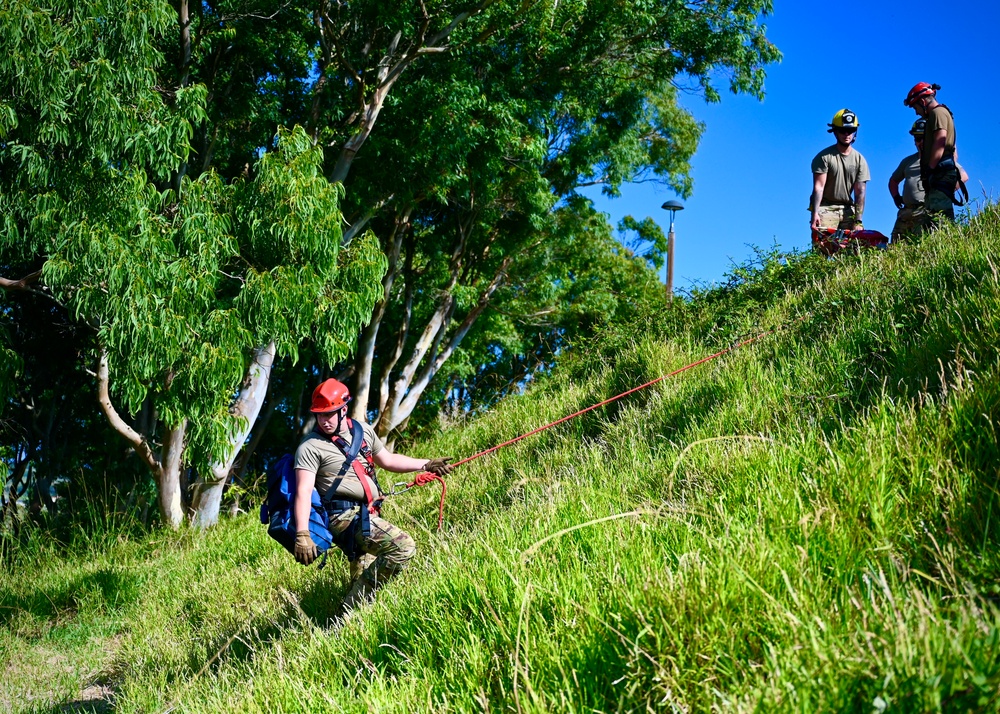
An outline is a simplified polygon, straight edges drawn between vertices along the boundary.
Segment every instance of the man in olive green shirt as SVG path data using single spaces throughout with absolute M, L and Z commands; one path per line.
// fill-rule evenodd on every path
M 960 182 L 960 173 L 955 161 L 956 133 L 953 117 L 950 110 L 936 100 L 936 93 L 941 86 L 922 82 L 912 87 L 904 101 L 904 105 L 910 107 L 926 121 L 923 146 L 920 152 L 920 170 L 925 192 L 925 207 L 931 217 L 942 216 L 954 221 L 954 193 Z
M 836 143 L 820 152 L 812 161 L 813 187 L 810 204 L 811 218 L 810 222 L 814 245 L 819 241 L 821 228 L 833 228 L 851 230 L 861 230 L 865 205 L 866 183 L 871 178 L 867 162 L 861 154 L 853 148 L 859 124 L 856 114 L 847 108 L 837 112 L 829 126 L 828 132 L 835 134 Z
M 904 158 L 890 176 L 888 187 L 894 203 L 898 209 L 897 218 L 892 230 L 891 238 L 894 243 L 924 231 L 930 227 L 931 219 L 924 205 L 925 199 L 925 192 L 921 177 L 921 154 L 923 149 L 926 121 L 919 117 L 913 124 L 909 133 L 913 136 L 916 152 Z M 958 162 L 956 154 L 956 166 L 962 181 L 967 181 L 969 177 Z
M 923 205 L 925 194 L 920 175 L 920 153 L 923 143 L 925 121 L 921 118 L 915 121 L 910 131 L 917 151 L 904 158 L 890 176 L 888 187 L 894 203 L 898 209 L 897 217 L 892 230 L 891 239 L 894 243 L 921 231 L 925 223 L 926 212 Z

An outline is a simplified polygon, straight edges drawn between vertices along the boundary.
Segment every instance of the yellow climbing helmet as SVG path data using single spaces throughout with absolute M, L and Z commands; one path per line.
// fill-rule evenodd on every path
M 827 126 L 831 127 L 827 132 L 833 132 L 837 129 L 846 129 L 855 131 L 859 128 L 859 123 L 856 114 L 850 109 L 845 108 L 838 111 L 834 116 L 832 122 Z

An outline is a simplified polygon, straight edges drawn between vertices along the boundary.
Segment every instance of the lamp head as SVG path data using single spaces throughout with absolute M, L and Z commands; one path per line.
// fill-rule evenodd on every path
M 661 207 L 662 209 L 670 211 L 672 214 L 677 211 L 684 209 L 684 205 L 679 201 L 674 199 L 672 199 L 663 203 Z

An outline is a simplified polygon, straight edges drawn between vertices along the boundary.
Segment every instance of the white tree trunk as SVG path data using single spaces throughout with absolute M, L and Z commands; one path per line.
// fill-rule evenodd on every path
M 259 415 L 266 396 L 277 345 L 273 341 L 255 350 L 240 394 L 231 409 L 232 414 L 243 419 L 238 429 L 233 435 L 225 459 L 212 464 L 209 477 L 202 480 L 196 485 L 192 506 L 192 524 L 199 529 L 206 529 L 218 523 L 223 492 L 234 462 L 250 433 Z
M 108 359 L 105 350 L 101 348 L 98 367 L 98 401 L 111 426 L 128 441 L 153 474 L 157 484 L 160 512 L 165 524 L 174 529 L 179 528 L 184 519 L 183 498 L 181 479 L 187 420 L 165 432 L 163 445 L 159 454 L 154 452 L 147 437 L 128 425 L 121 417 L 111 402 L 109 390 L 110 380 Z
M 164 523 L 174 530 L 178 529 L 183 522 L 184 516 L 181 482 L 181 471 L 183 467 L 183 456 L 187 423 L 186 419 L 177 427 L 168 429 L 164 436 L 161 466 L 157 475 L 160 510 Z
M 398 267 L 403 238 L 409 218 L 409 211 L 396 223 L 392 240 L 392 246 L 389 252 L 389 267 L 382 280 L 383 294 L 373 313 L 371 320 L 361 333 L 358 340 L 358 349 L 354 364 L 355 368 L 355 387 L 350 412 L 352 418 L 366 421 L 372 383 L 372 372 L 377 336 L 389 302 Z
M 494 293 L 504 280 L 511 260 L 506 258 L 490 283 L 482 292 L 477 303 L 445 342 L 444 338 L 449 329 L 455 300 L 447 294 L 429 322 L 400 378 L 394 383 L 376 426 L 376 433 L 385 441 L 393 430 L 404 425 L 411 415 L 431 380 L 457 348 L 478 318 L 486 308 Z M 417 373 L 420 362 L 424 362 L 423 368 Z

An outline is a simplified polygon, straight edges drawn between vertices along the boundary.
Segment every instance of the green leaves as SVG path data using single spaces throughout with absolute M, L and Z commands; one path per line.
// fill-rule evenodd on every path
M 685 196 L 691 191 L 690 162 L 702 129 L 677 102 L 681 82 L 700 83 L 708 99 L 718 78 L 729 77 L 732 90 L 760 93 L 764 66 L 778 57 L 756 23 L 768 0 L 638 3 L 591 0 L 536 4 L 505 0 L 472 6 L 437 0 L 417 6 L 369 0 L 321 6 L 296 2 L 273 6 L 254 0 L 220 0 L 190 4 L 190 25 L 178 25 L 177 8 L 161 0 L 9 0 L 0 10 L 0 246 L 5 262 L 42 266 L 45 284 L 76 318 L 92 326 L 109 357 L 114 395 L 131 410 L 151 403 L 169 425 L 188 418 L 193 452 L 200 463 L 216 452 L 232 423 L 227 411 L 254 348 L 274 342 L 280 354 L 294 360 L 307 340 L 328 365 L 345 360 L 383 291 L 381 279 L 394 255 L 384 333 L 371 335 L 371 350 L 399 344 L 409 351 L 428 324 L 442 327 L 421 349 L 394 361 L 414 371 L 451 358 L 464 376 L 506 360 L 544 360 L 609 316 L 625 314 L 650 292 L 663 237 L 644 221 L 634 226 L 654 247 L 643 259 L 619 248 L 606 222 L 575 194 L 582 185 L 600 184 L 612 195 L 627 181 L 653 178 Z M 379 369 L 394 358 L 381 355 L 367 363 Z M 325 177 L 348 175 L 347 191 Z M 396 254 L 387 240 L 402 235 Z
M 168 5 L 93 2 L 43 9 L 23 3 L 8 4 L 0 17 L 0 96 L 15 97 L 1 106 L 0 246 L 6 259 L 42 260 L 44 283 L 77 320 L 90 324 L 108 355 L 113 392 L 127 411 L 134 414 L 149 399 L 163 423 L 173 426 L 189 420 L 189 458 L 202 467 L 224 452 L 234 424 L 228 408 L 244 377 L 251 350 L 274 339 L 284 355 L 296 356 L 299 344 L 323 328 L 337 331 L 337 341 L 324 336 L 325 352 L 341 360 L 374 301 L 374 291 L 363 282 L 377 283 L 386 266 L 370 236 L 358 242 L 351 254 L 362 262 L 348 273 L 353 294 L 345 298 L 337 292 L 341 235 L 340 189 L 322 177 L 322 152 L 301 129 L 279 132 L 275 150 L 256 161 L 252 177 L 228 184 L 213 172 L 178 180 L 194 124 L 205 119 L 206 88 L 200 84 L 167 92 L 158 87 L 156 68 L 163 61 L 155 46 L 171 25 Z M 154 182 L 174 177 L 180 192 L 162 191 Z M 336 297 L 346 310 L 332 309 Z
M 159 178 L 166 178 L 188 152 L 189 121 L 199 119 L 198 92 L 179 103 L 179 113 L 163 102 L 156 88 L 155 66 L 162 60 L 155 46 L 157 37 L 168 31 L 171 18 L 169 4 L 154 1 L 96 0 L 70 3 L 52 2 L 46 6 L 13 0 L 0 11 L 0 86 L 10 99 L 0 111 L 0 135 L 6 143 L 3 159 L 30 169 L 36 184 L 58 183 L 64 170 L 75 171 L 89 165 L 133 161 L 148 168 Z M 31 152 L 16 152 L 17 147 L 33 147 Z
M 369 233 L 341 257 L 339 198 L 342 189 L 327 182 L 318 171 L 321 155 L 300 129 L 279 132 L 279 151 L 261 157 L 251 179 L 225 185 L 213 171 L 182 182 L 179 198 L 171 192 L 159 194 L 140 172 L 105 171 L 90 194 L 91 204 L 59 232 L 59 251 L 50 255 L 45 267 L 45 281 L 78 317 L 93 323 L 109 356 L 114 387 L 132 414 L 150 397 L 166 424 L 189 419 L 191 454 L 197 464 L 204 465 L 223 452 L 233 425 L 227 409 L 243 378 L 252 349 L 274 340 L 282 354 L 296 358 L 301 341 L 314 336 L 331 362 L 346 358 L 360 325 L 369 317 L 386 261 Z

